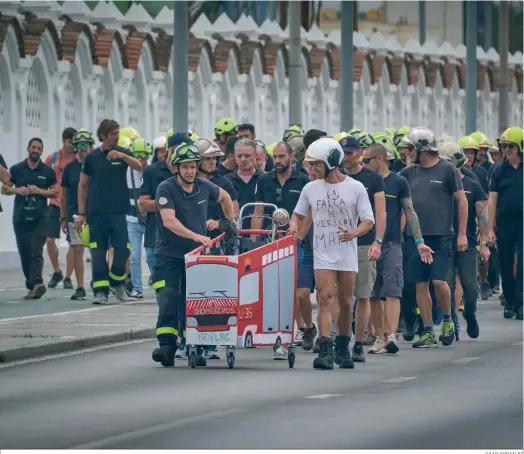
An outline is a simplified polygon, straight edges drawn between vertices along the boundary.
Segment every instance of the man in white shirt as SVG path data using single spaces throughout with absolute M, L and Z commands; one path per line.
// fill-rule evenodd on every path
M 331 138 L 321 138 L 311 144 L 307 150 L 305 160 L 309 162 L 318 179 L 305 185 L 290 221 L 290 232 L 295 235 L 299 232 L 301 223 L 311 209 L 314 229 L 313 240 L 314 266 L 320 315 L 319 334 L 321 338 L 319 356 L 314 360 L 313 367 L 317 369 L 334 369 L 334 361 L 341 368 L 355 368 L 349 350 L 349 332 L 356 273 L 358 273 L 357 238 L 367 233 L 374 226 L 374 216 L 365 187 L 359 182 L 343 174 L 339 171 L 343 158 L 343 150 L 337 141 Z M 335 358 L 333 358 L 333 342 L 331 338 L 331 308 L 335 300 L 335 288 L 340 309 L 338 324 L 340 333 L 335 340 Z

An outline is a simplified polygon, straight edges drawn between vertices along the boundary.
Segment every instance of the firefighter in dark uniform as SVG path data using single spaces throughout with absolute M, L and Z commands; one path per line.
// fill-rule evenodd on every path
M 13 218 L 13 224 L 26 287 L 29 291 L 24 299 L 40 299 L 47 291 L 42 278 L 43 262 L 43 248 L 46 240 L 48 199 L 56 198 L 58 194 L 57 181 L 54 170 L 41 161 L 41 156 L 43 152 L 43 141 L 38 138 L 34 138 L 29 141 L 27 149 L 29 157 L 10 168 L 10 182 L 2 187 L 2 193 L 6 195 L 15 195 Z
M 514 317 L 518 320 L 523 320 L 523 270 L 522 266 L 523 252 L 523 142 L 524 136 L 523 129 L 519 127 L 511 127 L 502 133 L 499 139 L 499 144 L 505 156 L 504 161 L 495 165 L 491 175 L 488 212 L 489 218 L 489 241 L 493 244 L 496 239 L 498 252 L 503 293 L 505 298 L 504 318 L 510 319 Z M 515 252 L 517 256 L 517 272 L 515 276 L 513 269 Z
M 135 158 L 129 150 L 117 146 L 119 138 L 119 124 L 112 120 L 103 120 L 97 131 L 98 138 L 103 143 L 85 157 L 78 189 L 78 215 L 75 224 L 78 233 L 87 222 L 89 227 L 94 297 L 93 304 L 106 304 L 110 286 L 118 300 L 123 301 L 127 300 L 123 283 L 126 277 L 126 265 L 129 254 L 129 246 L 126 217 L 130 206 L 126 175 L 128 166 L 137 171 L 142 172 L 142 166 L 139 160 Z M 107 254 L 109 243 L 114 249 L 114 256 L 111 271 L 108 267 Z
M 211 247 L 211 239 L 205 236 L 208 205 L 208 201 L 217 201 L 222 207 L 226 217 L 233 218 L 235 214 L 230 196 L 223 190 L 207 180 L 196 177 L 201 159 L 199 151 L 194 145 L 183 144 L 176 149 L 171 158 L 175 176 L 161 183 L 158 187 L 155 201 L 157 210 L 156 214 L 157 226 L 156 262 L 153 274 L 153 286 L 158 296 L 159 313 L 156 327 L 159 346 L 153 351 L 152 359 L 166 367 L 173 366 L 177 347 L 177 339 L 180 333 L 184 337 L 185 315 L 185 254 L 201 245 Z M 200 348 L 196 364 L 203 366 L 206 362 Z

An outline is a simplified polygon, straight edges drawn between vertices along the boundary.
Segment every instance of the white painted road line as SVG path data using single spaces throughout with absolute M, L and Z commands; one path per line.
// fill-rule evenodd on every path
M 383 381 L 383 383 L 400 383 L 411 380 L 416 379 L 416 377 L 396 377 L 398 378 L 388 379 L 390 380 Z
M 455 360 L 453 360 L 452 363 L 457 364 L 466 364 L 476 360 L 480 358 L 478 357 L 465 357 Z
M 328 398 L 337 397 L 341 396 L 341 394 L 320 394 L 318 395 L 308 396 L 304 398 L 307 399 L 324 399 Z
M 19 317 L 9 318 L 0 319 L 0 324 L 7 322 L 27 319 L 40 318 L 52 316 L 58 316 L 76 314 L 80 313 L 96 311 L 119 306 L 135 305 L 139 305 L 145 303 L 153 303 L 157 301 L 154 299 L 141 299 L 139 300 L 126 302 L 124 303 L 111 303 L 97 307 L 90 308 L 84 309 L 61 312 L 52 313 L 48 314 L 44 314 L 29 316 L 23 316 Z
M 193 416 L 167 423 L 156 426 L 145 428 L 95 441 L 82 445 L 70 448 L 76 450 L 98 449 L 119 443 L 128 442 L 131 440 L 148 436 L 167 431 L 192 424 L 201 423 L 210 419 L 226 417 L 236 413 L 248 411 L 241 409 L 232 409 L 194 416 Z
M 520 342 L 516 342 L 511 345 L 515 346 L 524 346 L 524 341 L 518 341 Z
M 30 364 L 37 363 L 50 360 L 54 360 L 66 357 L 75 356 L 108 349 L 124 347 L 129 345 L 146 343 L 156 341 L 156 339 L 136 339 L 138 340 L 133 340 L 92 347 L 63 353 L 46 355 L 34 358 L 30 358 L 22 360 L 5 363 L 0 363 L 0 370 Z M 66 336 L 69 337 L 74 338 L 74 336 Z

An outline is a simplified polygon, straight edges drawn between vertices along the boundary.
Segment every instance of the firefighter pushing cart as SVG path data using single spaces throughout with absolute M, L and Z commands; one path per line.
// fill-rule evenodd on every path
M 191 368 L 196 367 L 197 350 L 207 346 L 226 346 L 226 359 L 230 369 L 234 368 L 236 348 L 271 346 L 275 348 L 283 344 L 288 346 L 288 363 L 290 368 L 294 367 L 296 352 L 294 341 L 294 311 L 296 298 L 297 272 L 297 246 L 293 236 L 285 236 L 285 231 L 279 231 L 276 227 L 287 225 L 290 214 L 272 204 L 250 203 L 242 207 L 237 225 L 226 219 L 220 222 L 221 235 L 214 240 L 211 248 L 199 247 L 185 256 L 186 270 L 186 341 L 189 349 L 188 363 Z M 273 209 L 271 230 L 255 230 L 241 229 L 244 209 L 261 205 L 266 209 Z M 270 241 L 262 241 L 265 236 Z

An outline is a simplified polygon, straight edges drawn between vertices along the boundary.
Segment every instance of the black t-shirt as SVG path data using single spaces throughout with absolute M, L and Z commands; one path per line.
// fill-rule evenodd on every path
M 168 258 L 172 257 L 182 259 L 185 254 L 197 248 L 200 245 L 192 240 L 177 235 L 163 226 L 160 211 L 164 209 L 174 209 L 176 217 L 184 227 L 200 235 L 206 235 L 206 224 L 209 201 L 217 201 L 219 196 L 219 187 L 207 180 L 200 178 L 196 178 L 192 193 L 185 192 L 177 181 L 178 177 L 174 176 L 160 184 L 156 192 L 156 217 L 157 223 L 156 256 L 161 258 Z
M 417 164 L 408 166 L 398 174 L 406 178 L 410 187 L 414 209 L 418 216 L 423 236 L 440 236 L 453 235 L 454 193 L 464 188 L 457 170 L 451 162 L 441 159 L 434 167 L 424 168 Z M 406 228 L 408 235 L 413 236 L 410 231 Z
M 489 193 L 489 176 L 488 172 L 484 167 L 480 166 L 473 166 L 471 170 L 477 177 L 478 181 L 485 193 Z
M 384 180 L 386 190 L 385 191 L 386 203 L 387 221 L 386 232 L 384 236 L 384 242 L 402 243 L 401 220 L 401 216 L 403 209 L 402 200 L 411 197 L 408 183 L 405 178 L 391 171 L 390 173 Z
M 106 214 L 120 214 L 124 215 L 129 212 L 130 204 L 129 193 L 127 183 L 127 170 L 128 166 L 123 159 L 118 159 L 111 161 L 107 159 L 108 152 L 103 151 L 100 147 L 95 149 L 85 157 L 82 172 L 89 177 L 88 182 L 87 213 Z M 119 147 L 114 147 L 113 149 L 129 156 L 134 157 L 129 150 Z
M 68 222 L 73 222 L 73 215 L 78 214 L 78 187 L 82 168 L 82 164 L 77 159 L 73 159 L 70 163 L 68 163 L 64 169 L 61 186 L 68 189 L 67 210 L 67 218 Z
M 36 186 L 42 189 L 48 189 L 57 184 L 56 174 L 52 168 L 40 161 L 35 168 L 30 168 L 27 159 L 11 167 L 10 171 L 11 179 L 11 183 L 16 187 L 26 187 L 30 185 Z M 26 196 L 16 195 L 14 203 L 13 220 L 13 224 L 34 224 L 47 214 L 48 198 L 40 195 L 32 195 Z
M 283 186 L 280 184 L 276 170 L 261 175 L 258 180 L 255 197 L 256 202 L 270 203 L 275 205 L 279 208 L 285 209 L 291 216 L 297 204 L 303 188 L 309 181 L 308 177 L 295 169 L 291 169 L 291 173 L 288 179 L 285 181 Z M 269 209 L 265 212 L 270 215 L 273 210 Z
M 383 178 L 375 172 L 369 169 L 364 167 L 359 173 L 349 176 L 362 183 L 367 190 L 369 199 L 373 210 L 375 216 L 374 196 L 376 193 L 385 192 L 385 184 Z M 358 246 L 365 245 L 370 245 L 374 242 L 375 236 L 375 225 L 366 235 L 358 238 L 357 242 Z
M 3 168 L 8 169 L 7 165 L 2 155 L 0 153 L 0 166 L 5 167 Z M 0 214 L 3 211 L 1 203 L 0 204 Z
M 485 162 L 481 164 L 481 168 L 482 166 L 488 173 L 489 175 L 492 165 L 493 167 L 493 164 L 486 160 L 487 161 L 483 161 Z
M 146 167 L 142 175 L 143 182 L 140 191 L 140 196 L 146 195 L 155 200 L 157 189 L 160 184 L 173 176 L 165 161 L 158 161 Z M 146 218 L 146 223 L 144 237 L 144 247 L 149 248 L 155 248 L 156 238 L 156 218 L 154 212 L 148 212 Z
M 222 162 L 220 162 L 216 167 L 215 173 L 222 176 L 225 176 L 233 172 L 235 172 L 224 167 Z
M 232 202 L 238 199 L 237 193 L 232 184 L 230 180 L 223 176 L 216 174 L 214 174 L 210 180 L 214 184 L 221 188 L 225 191 L 230 195 Z M 225 217 L 222 207 L 217 201 L 210 200 L 208 203 L 207 219 L 219 220 Z M 206 232 L 210 238 L 214 238 L 220 235 L 221 233 L 219 229 L 215 230 Z
M 469 170 L 464 167 L 462 167 L 461 170 L 462 174 L 474 180 L 480 184 L 480 182 L 479 178 L 476 173 L 472 172 L 474 171 Z
M 468 203 L 468 216 L 466 232 L 468 243 L 468 248 L 475 248 L 477 245 L 477 240 L 476 203 L 479 201 L 487 200 L 487 196 L 478 182 L 466 176 L 463 177 L 462 182 Z M 454 207 L 454 221 L 455 238 L 458 234 L 458 206 L 455 202 Z
M 239 208 L 241 209 L 246 204 L 255 202 L 255 193 L 259 177 L 264 174 L 257 171 L 246 184 L 243 179 L 238 175 L 238 171 L 227 174 L 226 177 L 232 182 L 238 197 Z M 251 226 L 251 217 L 246 217 L 252 215 L 254 212 L 254 207 L 250 207 L 243 210 L 242 216 L 245 218 L 242 224 L 242 229 L 249 229 Z
M 401 159 L 395 159 L 392 165 L 391 170 L 393 172 L 398 173 L 407 166 L 406 165 Z
M 494 166 L 491 176 L 490 191 L 498 193 L 497 210 L 497 214 L 514 215 L 522 217 L 523 211 L 523 167 L 522 162 L 516 170 L 507 160 Z

